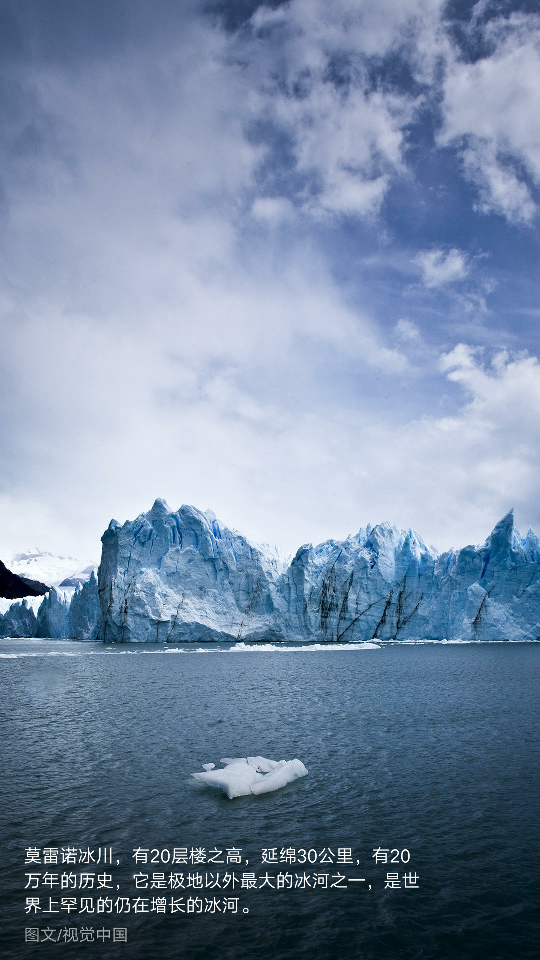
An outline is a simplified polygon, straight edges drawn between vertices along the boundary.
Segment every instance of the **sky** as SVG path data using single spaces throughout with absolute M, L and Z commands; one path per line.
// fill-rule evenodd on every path
M 303 543 L 340 538 L 381 520 L 415 531 L 440 550 L 480 542 L 512 506 L 519 530 L 540 529 L 540 235 L 540 13 L 531 0 L 316 0 L 207 2 L 154 0 L 0 0 L 0 544 L 16 551 L 30 546 L 99 561 L 101 535 L 112 516 L 122 523 L 150 509 L 155 497 L 212 510 L 228 526 L 291 554 Z

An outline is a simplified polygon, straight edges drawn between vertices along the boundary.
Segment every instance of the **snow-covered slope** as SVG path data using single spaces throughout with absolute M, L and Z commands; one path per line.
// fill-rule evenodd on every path
M 28 596 L 43 596 L 49 589 L 47 585 L 35 580 L 23 577 L 9 570 L 0 559 L 0 598 L 7 599 L 12 599 L 22 598 Z
M 92 571 L 97 572 L 97 564 L 82 561 L 72 557 L 57 556 L 34 547 L 23 552 L 15 552 L 7 548 L 0 547 L 0 558 L 12 572 L 20 576 L 42 582 L 49 586 L 73 588 L 87 581 Z

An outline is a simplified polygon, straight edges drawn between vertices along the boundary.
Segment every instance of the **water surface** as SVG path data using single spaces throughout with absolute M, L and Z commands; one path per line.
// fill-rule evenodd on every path
M 384 645 L 379 649 L 231 651 L 230 647 L 138 645 L 109 646 L 58 641 L 29 640 L 0 642 L 3 788 L 2 825 L 7 892 L 2 901 L 3 957 L 165 958 L 251 960 L 297 958 L 489 958 L 495 960 L 538 957 L 539 809 L 538 683 L 540 670 L 540 644 Z M 113 867 L 95 866 L 95 873 L 110 871 L 114 897 L 148 898 L 149 913 L 122 915 L 25 915 L 25 897 L 38 895 L 45 906 L 67 894 L 54 889 L 25 890 L 25 872 L 87 872 L 91 866 L 25 865 L 25 847 L 113 849 Z M 258 753 L 275 759 L 300 757 L 310 774 L 277 793 L 231 800 L 190 778 L 203 762 Z M 128 942 L 24 943 L 26 927 L 61 931 L 65 928 L 127 929 Z M 219 886 L 196 889 L 135 889 L 133 873 L 163 874 L 168 885 L 171 873 L 217 875 Z M 241 850 L 242 864 L 163 864 L 161 851 L 188 851 Z M 237 900 L 236 913 L 170 914 L 170 897 L 221 903 Z M 410 851 L 408 863 L 375 863 L 373 850 Z M 134 865 L 133 849 L 159 850 L 155 864 Z M 292 877 L 292 889 L 273 889 L 278 873 Z M 149 910 L 153 898 L 166 896 L 167 913 Z M 257 888 L 242 889 L 239 877 L 254 872 Z M 350 849 L 353 864 L 337 865 L 338 852 Z M 277 863 L 261 863 L 261 850 L 276 851 Z M 418 887 L 405 886 L 405 874 L 416 874 Z M 386 887 L 389 873 L 397 875 L 398 888 Z M 66 891 L 79 897 L 99 891 Z

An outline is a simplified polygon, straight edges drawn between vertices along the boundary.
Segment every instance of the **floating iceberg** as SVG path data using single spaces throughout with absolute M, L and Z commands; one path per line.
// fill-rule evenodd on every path
M 279 765 L 272 771 L 266 775 L 259 781 L 253 784 L 251 788 L 251 793 L 256 795 L 274 791 L 283 787 L 287 784 L 301 777 L 306 776 L 308 772 L 303 763 L 297 759 L 284 762 L 283 765 Z
M 299 778 L 308 775 L 308 770 L 299 759 L 275 761 L 258 756 L 245 758 L 225 758 L 220 761 L 226 765 L 223 769 L 213 769 L 214 765 L 209 763 L 202 765 L 205 772 L 191 774 L 194 778 L 211 786 L 222 789 L 230 799 L 241 796 L 256 795 L 277 790 Z

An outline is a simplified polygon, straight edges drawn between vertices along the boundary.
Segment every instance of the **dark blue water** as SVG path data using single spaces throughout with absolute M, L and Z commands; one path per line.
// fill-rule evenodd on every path
M 381 649 L 278 652 L 173 652 L 160 647 L 116 647 L 48 641 L 1 641 L 0 648 L 2 727 L 3 957 L 36 957 L 243 960 L 299 958 L 467 958 L 538 958 L 540 869 L 538 693 L 540 644 L 386 645 Z M 190 778 L 203 762 L 259 754 L 275 759 L 300 757 L 310 775 L 275 793 L 232 800 Z M 124 914 L 25 913 L 26 896 L 39 897 L 42 908 L 68 897 L 118 898 L 147 900 L 148 912 Z M 25 848 L 43 848 L 113 849 L 113 864 L 25 864 Z M 112 889 L 65 889 L 43 886 L 43 874 L 109 874 Z M 240 849 L 242 862 L 173 865 L 165 860 L 172 849 L 205 850 L 202 858 L 222 859 Z M 133 874 L 157 875 L 157 889 L 136 889 Z M 156 862 L 135 866 L 132 854 L 135 847 L 147 848 Z M 200 909 L 203 913 L 170 913 L 171 898 Z M 39 889 L 25 889 L 25 872 L 41 873 Z M 398 863 L 376 863 L 372 852 L 379 847 Z M 353 864 L 337 865 L 338 851 L 350 848 Z M 278 863 L 261 863 L 261 850 L 275 850 Z M 25 929 L 40 930 L 41 943 L 25 942 Z M 241 888 L 242 875 L 254 873 L 256 888 Z M 197 873 L 214 887 L 186 886 Z M 127 930 L 127 942 L 113 942 L 113 928 Z M 276 889 L 278 873 L 287 876 L 280 881 L 293 889 Z M 81 940 L 82 929 L 91 930 L 95 941 Z M 165 897 L 166 913 L 158 912 L 156 901 Z

